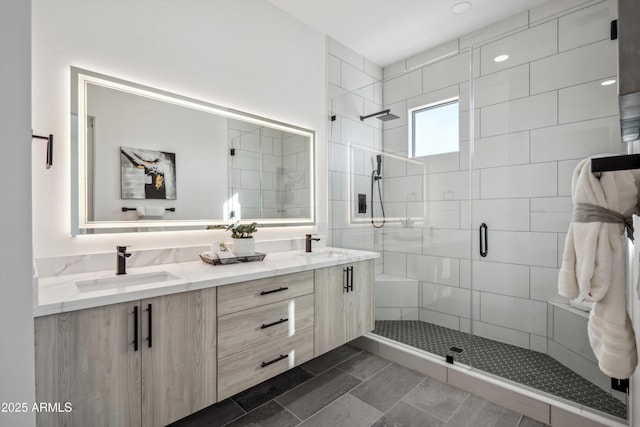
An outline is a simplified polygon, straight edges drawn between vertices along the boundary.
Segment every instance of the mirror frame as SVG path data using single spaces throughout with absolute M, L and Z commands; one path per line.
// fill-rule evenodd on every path
M 192 220 L 94 221 L 87 218 L 87 161 L 86 138 L 87 132 L 86 113 L 86 90 L 88 84 L 95 84 L 129 92 L 130 93 L 230 118 L 236 119 L 303 136 L 309 138 L 310 166 L 309 174 L 310 180 L 310 216 L 306 218 L 241 218 L 241 222 L 257 222 L 260 227 L 274 227 L 315 225 L 315 196 L 316 192 L 315 171 L 315 131 L 199 100 L 72 66 L 71 67 L 71 203 L 71 235 L 85 234 L 151 231 L 204 230 L 210 225 L 228 224 L 237 221 L 217 218 Z

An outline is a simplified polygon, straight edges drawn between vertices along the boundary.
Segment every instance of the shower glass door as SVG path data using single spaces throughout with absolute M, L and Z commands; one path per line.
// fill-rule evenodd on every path
M 615 62 L 605 59 L 615 54 L 616 45 L 598 25 L 583 26 L 585 17 L 606 11 L 608 6 L 604 3 L 514 32 L 506 36 L 473 46 L 473 77 L 460 92 L 470 94 L 463 109 L 474 113 L 468 116 L 475 133 L 466 147 L 472 183 L 471 199 L 462 203 L 461 223 L 465 225 L 472 241 L 469 260 L 461 261 L 463 274 L 471 279 L 473 368 L 570 402 L 585 409 L 620 418 L 626 418 L 626 394 L 611 389 L 610 378 L 600 372 L 587 335 L 588 305 L 569 301 L 557 294 L 557 283 L 566 234 L 572 214 L 571 185 L 572 172 L 579 161 L 590 155 L 625 152 L 620 140 L 615 87 L 600 84 L 616 75 Z M 609 26 L 604 18 L 601 25 Z

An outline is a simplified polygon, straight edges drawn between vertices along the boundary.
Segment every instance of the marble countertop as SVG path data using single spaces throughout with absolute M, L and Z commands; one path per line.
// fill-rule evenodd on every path
M 379 253 L 329 247 L 319 249 L 311 254 L 306 254 L 302 251 L 279 252 L 268 254 L 263 261 L 214 266 L 201 261 L 197 261 L 128 268 L 126 276 L 115 276 L 115 269 L 95 272 L 43 277 L 37 279 L 37 297 L 34 306 L 34 317 L 42 316 L 177 293 L 293 273 L 378 258 Z M 80 285 L 76 282 L 110 279 L 117 281 L 121 277 L 128 281 L 166 271 L 171 275 L 161 282 L 147 283 Z

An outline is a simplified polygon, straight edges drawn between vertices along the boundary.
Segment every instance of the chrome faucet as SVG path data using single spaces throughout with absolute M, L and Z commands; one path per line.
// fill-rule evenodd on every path
M 130 257 L 132 253 L 126 252 L 127 246 L 117 246 L 117 273 L 115 274 L 119 275 L 126 274 L 126 258 Z
M 310 234 L 306 234 L 306 247 L 305 252 L 310 253 L 312 252 L 312 241 L 318 241 L 321 239 L 317 238 L 312 238 L 312 235 Z

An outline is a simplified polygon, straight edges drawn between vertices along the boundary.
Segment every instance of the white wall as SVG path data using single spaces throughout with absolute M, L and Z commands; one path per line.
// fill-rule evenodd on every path
M 32 284 L 31 205 L 30 191 L 31 185 L 30 161 L 32 148 L 30 115 L 31 25 L 31 2 L 24 0 L 2 0 L 0 5 L 0 94 L 0 145 L 2 152 L 0 159 L 0 198 L 2 205 L 0 212 L 0 338 L 0 402 L 24 402 L 30 405 L 35 401 L 33 324 L 32 309 Z M 35 426 L 35 414 L 30 412 L 24 413 L 0 413 L 0 426 Z M 41 155 L 37 158 L 38 167 L 44 169 L 45 156 Z M 32 146 L 41 148 L 42 142 L 34 141 Z M 44 154 L 41 150 L 34 149 L 37 153 Z
M 53 170 L 34 169 L 33 206 L 34 256 L 41 257 L 112 251 L 116 243 L 131 244 L 132 250 L 197 245 L 210 242 L 218 231 L 147 233 L 70 237 L 69 90 L 69 69 L 71 65 L 288 123 L 316 131 L 317 182 L 317 213 L 318 231 L 323 232 L 326 225 L 326 131 L 325 38 L 263 0 L 171 1 L 116 1 L 35 0 L 33 4 L 33 123 L 35 128 L 55 134 L 57 143 Z M 256 236 L 257 240 L 287 237 L 303 237 L 312 227 L 264 229 Z M 38 166 L 42 152 L 36 150 L 32 164 Z

